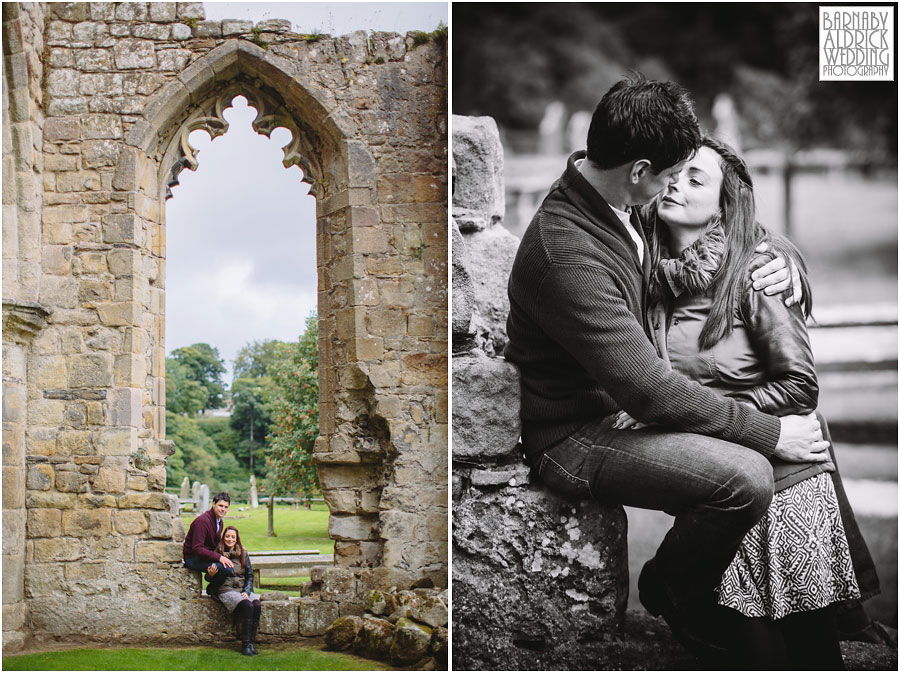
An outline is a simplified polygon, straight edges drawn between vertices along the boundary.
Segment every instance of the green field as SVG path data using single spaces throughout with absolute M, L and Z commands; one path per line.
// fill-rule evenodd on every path
M 254 510 L 247 504 L 234 502 L 225 518 L 225 525 L 233 525 L 238 529 L 242 544 L 249 551 L 306 550 L 316 550 L 321 554 L 334 554 L 334 541 L 328 537 L 328 509 L 323 503 L 315 503 L 309 511 L 302 506 L 295 509 L 288 505 L 276 505 L 273 518 L 276 537 L 266 537 L 268 509 L 263 504 Z M 309 577 L 266 579 L 263 574 L 262 586 L 254 588 L 263 591 L 278 587 L 298 587 L 287 591 L 288 595 L 299 596 L 299 585 Z M 186 531 L 194 517 L 194 513 L 188 512 L 181 515 Z
M 257 647 L 259 654 L 253 657 L 243 656 L 235 647 L 135 648 L 77 649 L 2 657 L 3 670 L 296 670 L 391 670 L 388 665 L 342 653 L 326 652 L 317 648 L 283 643 L 270 645 L 262 644 Z
M 263 504 L 254 510 L 245 503 L 232 503 L 228 513 L 225 518 L 225 525 L 232 525 L 238 529 L 242 544 L 248 551 L 303 550 L 317 550 L 322 554 L 333 554 L 333 541 L 329 538 L 327 529 L 329 512 L 324 504 L 315 503 L 310 510 L 301 507 L 294 509 L 288 505 L 276 505 L 273 518 L 276 537 L 266 537 L 268 509 Z M 186 531 L 195 515 L 191 511 L 181 515 Z

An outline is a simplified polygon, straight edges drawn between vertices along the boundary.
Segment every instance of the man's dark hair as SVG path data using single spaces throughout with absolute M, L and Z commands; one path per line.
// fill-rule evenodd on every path
M 230 495 L 226 492 L 219 492 L 214 495 L 212 499 L 212 503 L 215 504 L 216 502 L 224 500 L 226 502 L 230 504 Z
M 637 76 L 617 82 L 601 99 L 592 117 L 587 140 L 587 158 L 603 169 L 609 169 L 641 159 L 651 161 L 651 170 L 656 174 L 688 158 L 699 148 L 701 136 L 691 100 L 686 90 L 672 82 L 660 82 Z

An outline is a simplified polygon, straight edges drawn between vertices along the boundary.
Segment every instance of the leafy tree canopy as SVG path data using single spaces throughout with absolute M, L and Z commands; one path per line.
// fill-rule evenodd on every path
M 226 370 L 224 363 L 216 348 L 204 343 L 197 343 L 190 346 L 179 348 L 172 351 L 170 357 L 183 367 L 183 376 L 188 380 L 194 381 L 205 389 L 207 394 L 200 410 L 219 408 L 224 406 L 226 387 L 222 377 Z
M 234 361 L 233 374 L 233 379 L 248 378 L 260 378 L 266 375 L 266 371 L 269 365 L 283 356 L 285 343 L 278 340 L 271 339 L 259 341 L 253 341 L 242 347 Z
M 318 490 L 317 472 L 312 460 L 313 446 L 318 434 L 318 372 L 317 317 L 313 315 L 306 320 L 306 328 L 297 341 L 285 347 L 286 358 L 275 361 L 267 370 L 280 392 L 272 407 L 272 424 L 268 440 L 268 468 L 266 488 L 280 495 L 297 494 L 309 498 Z

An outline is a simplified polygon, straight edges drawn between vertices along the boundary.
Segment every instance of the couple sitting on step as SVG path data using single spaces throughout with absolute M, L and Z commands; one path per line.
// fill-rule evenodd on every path
M 214 494 L 212 507 L 195 518 L 188 530 L 183 547 L 184 565 L 193 570 L 206 572 L 207 594 L 221 603 L 234 616 L 240 625 L 243 656 L 258 654 L 254 644 L 258 629 L 261 610 L 259 596 L 252 592 L 253 575 L 249 556 L 241 543 L 237 529 L 233 526 L 223 526 L 223 519 L 230 505 L 230 497 L 226 492 Z

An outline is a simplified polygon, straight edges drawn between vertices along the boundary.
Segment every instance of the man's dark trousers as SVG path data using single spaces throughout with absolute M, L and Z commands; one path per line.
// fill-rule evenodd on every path
M 745 535 L 766 512 L 773 496 L 773 476 L 771 464 L 763 455 L 741 446 L 706 436 L 647 428 L 636 430 L 617 430 L 612 428 L 615 417 L 611 416 L 586 425 L 544 453 L 538 466 L 539 477 L 550 489 L 577 499 L 593 498 L 601 502 L 664 511 L 676 517 L 675 521 L 656 553 L 656 569 L 672 603 L 678 610 L 689 610 L 716 588 Z

